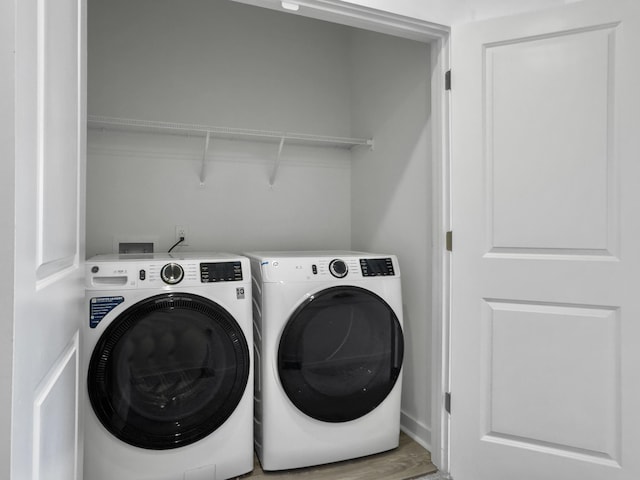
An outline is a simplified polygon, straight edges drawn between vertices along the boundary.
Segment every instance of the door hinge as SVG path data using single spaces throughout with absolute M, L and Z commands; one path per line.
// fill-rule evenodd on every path
M 446 234 L 446 247 L 447 251 L 452 251 L 453 243 L 452 231 L 447 231 Z
M 448 70 L 445 74 L 445 89 L 446 91 L 451 90 L 451 70 Z
M 444 398 L 444 405 L 445 411 L 449 414 L 451 414 L 451 394 L 450 392 L 446 392 Z

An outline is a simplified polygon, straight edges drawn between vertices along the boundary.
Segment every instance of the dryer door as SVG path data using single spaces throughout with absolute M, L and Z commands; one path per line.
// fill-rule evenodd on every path
M 227 311 L 207 298 L 191 294 L 174 294 L 168 293 L 155 296 L 134 304 L 117 317 L 104 332 L 92 353 L 88 374 L 88 393 L 93 410 L 106 429 L 126 443 L 143 448 L 160 450 L 181 447 L 195 442 L 213 432 L 228 419 L 242 398 L 249 376 L 250 360 L 247 342 L 239 325 Z
M 279 346 L 278 357 L 278 367 L 281 383 L 286 393 L 295 406 L 310 417 L 327 422 L 344 422 L 354 420 L 372 411 L 385 399 L 396 383 L 401 371 L 404 344 L 401 326 L 397 317 L 389 305 L 381 298 L 368 290 L 352 286 L 340 286 L 326 289 L 311 297 L 298 307 L 284 329 Z

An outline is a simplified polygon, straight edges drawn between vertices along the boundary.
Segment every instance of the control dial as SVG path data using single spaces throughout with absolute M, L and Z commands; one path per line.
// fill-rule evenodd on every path
M 175 263 L 169 263 L 162 267 L 161 272 L 161 277 L 164 282 L 170 285 L 174 285 L 179 283 L 183 279 L 184 275 L 184 270 L 179 264 Z
M 343 260 L 335 259 L 330 262 L 329 267 L 330 272 L 334 277 L 339 278 L 344 278 L 348 272 L 348 268 L 346 264 Z

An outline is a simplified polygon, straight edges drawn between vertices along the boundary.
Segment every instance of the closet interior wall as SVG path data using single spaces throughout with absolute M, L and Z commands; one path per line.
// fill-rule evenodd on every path
M 155 241 L 157 251 L 166 251 L 174 242 L 176 225 L 187 226 L 187 244 L 177 251 L 210 251 L 354 249 L 397 253 L 401 264 L 406 345 L 402 411 L 403 428 L 425 446 L 430 446 L 431 360 L 431 178 L 429 45 L 265 9 L 224 1 L 176 0 L 88 0 L 88 115 L 375 139 L 375 149 L 360 145 L 352 150 L 285 143 L 274 185 L 268 183 L 278 151 L 278 142 L 257 142 L 212 136 L 206 157 L 204 183 L 200 182 L 204 144 L 204 137 L 106 129 L 88 130 L 87 203 L 87 255 L 113 252 L 115 240 Z

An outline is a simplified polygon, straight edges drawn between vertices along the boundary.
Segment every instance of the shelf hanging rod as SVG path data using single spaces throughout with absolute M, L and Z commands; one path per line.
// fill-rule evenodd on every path
M 373 139 L 342 137 L 307 134 L 303 133 L 286 133 L 275 131 L 235 128 L 173 122 L 165 122 L 91 115 L 88 118 L 88 126 L 92 128 L 123 128 L 138 129 L 146 131 L 159 131 L 167 133 L 174 133 L 195 134 L 204 136 L 208 135 L 216 135 L 262 139 L 284 139 L 288 141 L 300 142 L 310 144 L 326 145 L 345 148 L 352 148 L 358 146 L 368 146 L 373 149 Z

